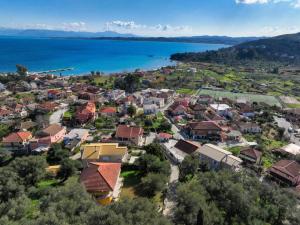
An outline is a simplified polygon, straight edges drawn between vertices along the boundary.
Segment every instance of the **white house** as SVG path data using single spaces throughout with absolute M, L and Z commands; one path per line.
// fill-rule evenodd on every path
M 152 114 L 156 114 L 158 111 L 158 106 L 155 104 L 151 104 L 149 105 L 145 105 L 143 106 L 144 114 L 148 115 Z
M 212 108 L 217 114 L 221 116 L 226 116 L 224 117 L 228 116 L 231 117 L 232 115 L 230 111 L 231 107 L 226 104 L 210 104 L 210 108 Z

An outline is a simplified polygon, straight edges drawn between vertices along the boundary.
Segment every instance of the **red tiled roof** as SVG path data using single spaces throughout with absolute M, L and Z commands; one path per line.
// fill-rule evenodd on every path
M 196 144 L 188 141 L 183 140 L 179 140 L 175 145 L 174 147 L 188 154 L 191 154 L 197 150 L 200 146 L 200 144 Z
M 116 137 L 121 138 L 128 138 L 137 137 L 143 134 L 144 132 L 144 130 L 140 127 L 124 125 L 120 125 L 117 127 L 116 136 Z
M 221 130 L 219 131 L 223 130 L 222 127 L 219 126 L 216 122 L 212 121 L 203 121 L 199 122 L 192 122 L 188 124 L 189 127 L 194 130 Z
M 53 124 L 49 126 L 43 130 L 43 134 L 44 133 L 50 136 L 53 136 L 60 132 L 60 131 L 64 129 L 63 127 L 58 124 Z
M 32 136 L 31 132 L 15 132 L 17 133 L 12 133 L 6 137 L 4 139 L 3 137 L 3 142 L 8 143 L 22 142 L 27 140 L 31 138 Z
M 158 135 L 160 138 L 169 139 L 173 137 L 173 135 L 166 133 L 159 133 Z
M 101 111 L 101 113 L 116 113 L 116 111 L 117 111 L 115 107 L 105 107 L 107 108 L 103 108 Z
M 294 184 L 300 184 L 300 164 L 293 160 L 280 160 L 280 161 L 276 163 L 271 167 L 270 172 L 278 175 L 285 178 L 285 179 L 289 180 Z
M 121 167 L 121 163 L 90 163 L 88 168 L 84 169 L 81 174 L 80 179 L 80 181 L 85 187 L 88 192 L 100 192 L 113 191 L 115 187 L 120 173 Z
M 256 159 L 260 158 L 262 154 L 262 152 L 256 150 L 251 148 L 243 150 L 239 153 L 246 156 L 247 156 L 251 158 Z

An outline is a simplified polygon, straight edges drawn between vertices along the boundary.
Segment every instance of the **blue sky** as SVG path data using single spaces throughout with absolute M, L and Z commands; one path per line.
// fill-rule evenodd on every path
M 110 30 L 125 33 L 131 33 L 150 36 L 172 36 L 195 35 L 217 35 L 246 36 L 259 35 L 272 36 L 285 33 L 292 33 L 300 31 L 300 0 L 0 0 L 0 27 L 25 28 L 35 28 L 83 31 L 99 31 Z

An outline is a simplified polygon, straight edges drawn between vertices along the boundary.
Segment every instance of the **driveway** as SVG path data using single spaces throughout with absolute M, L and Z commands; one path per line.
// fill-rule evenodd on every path
M 50 115 L 49 122 L 49 124 L 61 124 L 61 119 L 63 115 L 67 110 L 68 112 L 68 105 L 66 104 L 61 104 L 60 107 L 60 109 L 59 109 Z
M 145 145 L 149 145 L 149 144 L 153 143 L 156 137 L 156 133 L 150 132 L 150 133 L 147 137 L 146 135 L 145 141 Z

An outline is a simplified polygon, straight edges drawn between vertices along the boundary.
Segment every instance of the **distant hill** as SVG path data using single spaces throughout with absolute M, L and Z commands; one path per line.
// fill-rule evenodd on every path
M 99 37 L 94 39 L 107 39 L 114 40 L 135 41 L 150 41 L 169 42 L 175 42 L 196 43 L 201 43 L 214 44 L 235 45 L 239 44 L 244 42 L 257 40 L 261 38 L 257 37 L 237 37 L 217 36 L 194 36 L 190 37 L 109 37 L 111 38 L 103 37 Z
M 115 32 L 110 31 L 100 32 L 87 32 L 67 31 L 58 30 L 34 29 L 29 29 L 21 30 L 23 29 L 18 29 L 0 28 L 0 36 L 7 36 L 28 37 L 50 37 L 71 38 L 83 38 L 104 37 L 135 37 L 135 35 L 131 34 L 123 34 Z
M 223 64 L 238 65 L 242 64 L 253 65 L 256 63 L 274 63 L 285 64 L 300 65 L 300 33 L 284 35 L 270 38 L 265 38 L 236 45 L 232 47 L 226 48 L 221 49 L 216 51 L 209 51 L 201 53 L 180 53 L 172 55 L 170 59 L 180 61 L 200 62 L 221 63 Z

